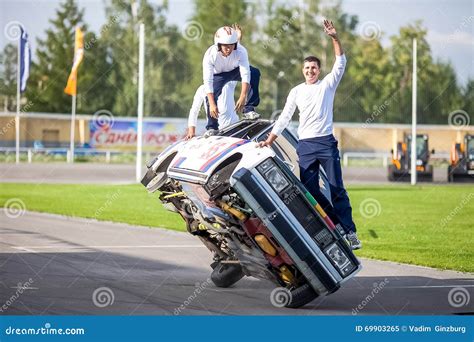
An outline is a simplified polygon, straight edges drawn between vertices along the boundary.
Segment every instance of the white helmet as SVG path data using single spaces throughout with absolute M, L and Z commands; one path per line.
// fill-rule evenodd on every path
M 229 26 L 223 26 L 216 31 L 214 38 L 214 43 L 217 47 L 219 43 L 220 44 L 237 44 L 238 40 L 238 36 L 236 30 Z

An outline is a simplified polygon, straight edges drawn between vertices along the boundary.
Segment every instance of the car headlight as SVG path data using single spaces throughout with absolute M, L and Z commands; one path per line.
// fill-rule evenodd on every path
M 423 165 L 423 161 L 421 160 L 417 160 L 416 163 L 417 166 L 419 166 Z
M 273 188 L 277 193 L 281 193 L 285 189 L 290 186 L 290 184 L 286 177 L 281 170 L 280 170 L 272 159 L 267 159 L 257 167 L 257 168 L 267 181 Z
M 279 169 L 275 168 L 273 168 L 266 173 L 267 180 L 278 193 L 280 193 L 286 188 L 289 186 L 289 182 L 287 181 L 285 177 Z
M 272 159 L 268 158 L 270 159 L 267 159 L 259 165 L 257 167 L 258 170 L 263 174 L 269 170 L 270 169 L 276 166 Z
M 335 264 L 339 269 L 344 276 L 350 273 L 353 269 L 353 265 L 351 261 L 350 260 L 335 242 L 334 244 L 329 247 L 326 251 L 326 253 L 328 256 Z

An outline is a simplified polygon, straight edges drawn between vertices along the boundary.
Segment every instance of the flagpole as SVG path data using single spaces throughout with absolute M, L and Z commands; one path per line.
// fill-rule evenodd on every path
M 70 139 L 70 152 L 69 161 L 70 163 L 74 163 L 74 150 L 75 130 L 75 124 L 76 104 L 76 95 L 72 95 L 72 111 L 71 120 Z
M 417 158 L 416 153 L 416 144 L 417 140 L 416 137 L 417 115 L 417 54 L 417 41 L 415 37 L 413 40 L 413 62 L 412 85 L 412 129 L 411 152 L 411 185 L 416 185 L 417 180 L 416 163 Z
M 16 146 L 16 163 L 18 164 L 20 161 L 20 112 L 21 90 L 20 84 L 21 80 L 21 37 L 21 27 L 20 30 L 20 34 L 18 39 L 17 56 L 17 110 L 15 120 L 15 124 Z
M 136 181 L 140 183 L 142 171 L 142 156 L 143 122 L 143 104 L 144 82 L 144 51 L 145 29 L 145 25 L 141 22 L 139 29 L 139 62 L 138 85 L 138 100 L 137 135 L 137 143 L 136 166 Z

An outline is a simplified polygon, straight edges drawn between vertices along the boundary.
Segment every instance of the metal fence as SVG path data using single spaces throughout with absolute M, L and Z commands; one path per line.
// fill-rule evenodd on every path
M 120 150 L 102 150 L 88 149 L 74 148 L 74 154 L 75 158 L 84 156 L 88 157 L 97 156 L 103 156 L 106 163 L 110 163 L 113 155 L 129 155 L 136 156 L 136 152 L 132 151 L 129 152 Z M 67 148 L 26 148 L 22 147 L 20 150 L 20 154 L 26 154 L 28 163 L 33 163 L 33 157 L 35 154 L 46 155 L 64 155 L 69 163 L 71 160 L 71 150 Z M 7 147 L 8 148 L 0 147 L 0 153 L 7 154 L 16 154 L 16 149 Z M 146 160 L 149 160 L 154 153 L 146 152 L 144 155 Z

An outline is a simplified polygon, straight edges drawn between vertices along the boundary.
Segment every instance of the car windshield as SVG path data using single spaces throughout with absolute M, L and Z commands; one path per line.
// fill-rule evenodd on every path
M 426 158 L 427 148 L 427 140 L 425 140 L 424 136 L 417 136 L 416 141 L 416 155 L 417 159 L 422 159 Z M 411 155 L 411 137 L 409 137 L 408 140 L 408 144 L 407 148 L 408 152 L 408 155 Z
M 240 121 L 223 129 L 219 132 L 219 135 L 224 136 L 233 136 L 233 134 L 234 134 L 249 126 L 249 122 L 245 121 Z
M 467 139 L 467 150 L 470 161 L 474 159 L 474 140 L 472 137 L 471 139 Z
M 273 123 L 269 121 L 243 121 L 236 124 L 225 129 L 218 134 L 221 135 L 244 139 L 251 140 L 256 138 Z

